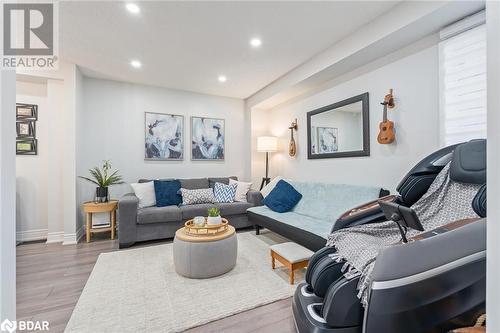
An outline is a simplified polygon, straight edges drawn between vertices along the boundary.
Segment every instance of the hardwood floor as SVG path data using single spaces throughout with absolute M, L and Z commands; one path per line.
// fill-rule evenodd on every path
M 106 235 L 96 235 L 91 243 L 80 243 L 76 245 L 69 245 L 37 243 L 27 243 L 17 246 L 17 314 L 18 320 L 47 320 L 50 324 L 50 332 L 63 332 L 68 321 L 89 276 L 100 253 L 118 251 L 118 241 L 105 239 Z M 295 332 L 291 311 L 291 299 L 286 299 L 219 320 L 187 331 L 191 333 L 210 332 L 276 332 L 280 333 Z M 141 246 L 148 246 L 160 244 L 167 242 L 151 242 Z

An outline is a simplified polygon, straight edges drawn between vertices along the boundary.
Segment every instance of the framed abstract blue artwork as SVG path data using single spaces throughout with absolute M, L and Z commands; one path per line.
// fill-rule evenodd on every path
M 184 117 L 180 115 L 179 115 L 145 112 L 145 160 L 184 160 Z
M 219 119 L 192 116 L 191 119 L 191 160 L 216 161 L 223 161 L 225 157 L 225 124 L 224 119 Z

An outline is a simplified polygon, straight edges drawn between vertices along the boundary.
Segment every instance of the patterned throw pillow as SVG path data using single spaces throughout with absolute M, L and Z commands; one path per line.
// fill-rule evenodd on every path
M 234 200 L 236 192 L 237 184 L 234 184 L 226 185 L 222 183 L 215 183 L 213 191 L 214 191 L 214 195 L 217 203 L 230 203 L 234 202 Z
M 182 188 L 180 190 L 182 197 L 182 204 L 187 205 L 207 203 L 216 203 L 213 191 L 211 188 L 200 189 L 190 190 Z

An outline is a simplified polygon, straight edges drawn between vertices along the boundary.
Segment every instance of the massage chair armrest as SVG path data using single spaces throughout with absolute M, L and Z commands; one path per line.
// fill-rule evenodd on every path
M 119 200 L 118 204 L 119 236 L 119 244 L 120 248 L 130 247 L 136 240 L 137 218 L 137 213 L 139 201 L 138 197 L 133 193 L 129 193 L 122 196 Z
M 461 264 L 465 264 L 472 261 L 480 260 L 485 257 L 486 243 L 486 219 L 478 219 L 467 223 L 455 222 L 457 227 L 449 231 L 443 231 L 443 228 L 438 228 L 439 233 L 429 232 L 433 236 L 411 241 L 406 244 L 399 244 L 385 248 L 378 254 L 372 277 L 372 289 L 384 289 L 390 285 L 414 282 L 434 274 L 439 274 L 447 269 L 451 269 Z
M 254 206 L 261 206 L 262 204 L 263 197 L 260 191 L 250 189 L 247 193 L 247 201 Z
M 392 202 L 398 202 L 399 197 L 395 195 L 388 195 L 356 207 L 342 214 L 338 220 L 334 224 L 331 231 L 333 232 L 344 228 L 356 226 L 364 224 L 371 223 L 386 221 L 386 219 L 378 203 L 379 200 L 382 200 Z

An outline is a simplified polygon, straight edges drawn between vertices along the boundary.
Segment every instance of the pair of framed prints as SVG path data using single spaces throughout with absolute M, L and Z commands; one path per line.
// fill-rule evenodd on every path
M 179 115 L 145 112 L 145 160 L 184 160 L 185 149 L 184 120 L 184 116 Z M 225 119 L 221 119 L 193 116 L 190 119 L 190 140 L 191 160 L 204 161 L 223 161 L 225 157 Z

